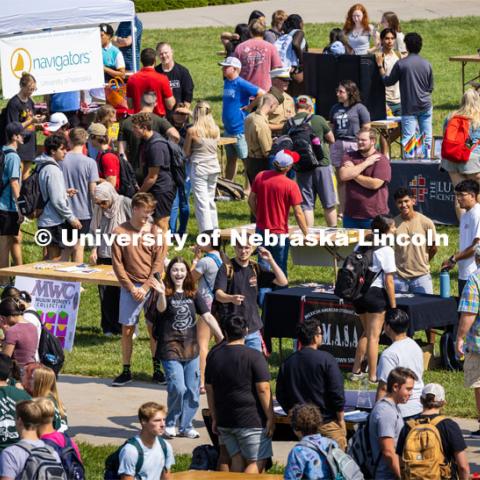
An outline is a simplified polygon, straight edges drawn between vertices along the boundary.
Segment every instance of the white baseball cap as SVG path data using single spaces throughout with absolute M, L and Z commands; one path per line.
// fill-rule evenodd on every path
M 59 130 L 60 128 L 68 123 L 68 120 L 65 114 L 61 112 L 56 112 L 50 116 L 50 121 L 46 123 L 46 129 L 50 132 L 55 132 Z
M 242 65 L 239 59 L 235 57 L 228 57 L 223 61 L 218 63 L 221 67 L 231 66 L 235 68 L 241 69 L 242 67 Z
M 421 397 L 424 398 L 429 394 L 434 396 L 434 401 L 436 402 L 445 401 L 445 391 L 442 385 L 435 383 L 430 383 L 425 386 L 422 391 Z
M 285 168 L 293 164 L 297 163 L 300 159 L 300 155 L 296 152 L 284 149 L 279 151 L 275 156 L 273 162 L 276 165 L 281 168 Z

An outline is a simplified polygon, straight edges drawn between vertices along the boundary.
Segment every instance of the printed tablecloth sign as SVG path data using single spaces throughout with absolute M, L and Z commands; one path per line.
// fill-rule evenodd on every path
M 21 290 L 27 291 L 32 296 L 32 307 L 37 311 L 41 318 L 42 322 L 48 330 L 60 340 L 62 347 L 66 350 L 71 351 L 73 347 L 80 299 L 80 282 L 67 282 L 38 279 L 28 277 L 16 276 L 15 287 Z

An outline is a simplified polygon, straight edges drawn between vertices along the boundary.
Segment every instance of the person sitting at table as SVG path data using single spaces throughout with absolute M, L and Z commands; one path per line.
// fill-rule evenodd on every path
M 227 341 L 215 347 L 208 354 L 205 375 L 207 397 L 211 416 L 213 433 L 220 435 L 221 442 L 226 448 L 231 459 L 230 471 L 251 474 L 263 473 L 268 459 L 272 456 L 272 437 L 274 429 L 274 417 L 269 368 L 266 360 L 262 353 L 246 346 L 245 339 L 248 332 L 246 317 L 233 314 L 224 320 L 222 325 Z
M 248 320 L 248 333 L 245 339 L 245 345 L 262 352 L 262 338 L 260 330 L 263 326 L 259 313 L 257 301 L 260 288 L 270 288 L 274 285 L 284 287 L 288 285 L 288 281 L 285 275 L 273 258 L 272 254 L 263 247 L 258 247 L 259 254 L 269 265 L 269 271 L 250 259 L 254 249 L 249 243 L 241 244 L 238 240 L 234 247 L 235 257 L 222 265 L 217 274 L 214 288 L 216 301 L 214 308 L 221 322 L 230 315 L 235 314 L 243 315 Z
M 387 379 L 390 372 L 396 367 L 400 366 L 410 368 L 417 376 L 412 394 L 406 404 L 398 405 L 404 420 L 415 416 L 421 412 L 422 408 L 420 401 L 420 397 L 423 386 L 423 374 L 424 370 L 423 353 L 417 342 L 406 335 L 410 325 L 410 320 L 408 314 L 402 310 L 398 309 L 390 309 L 385 316 L 385 325 L 384 329 L 385 333 L 393 343 L 382 352 L 378 365 L 377 371 L 378 383 L 376 401 L 385 396 L 387 392 Z
M 375 147 L 377 135 L 375 131 L 364 127 L 357 134 L 357 141 L 358 151 L 350 152 L 344 156 L 339 172 L 339 177 L 345 184 L 345 206 L 343 222 L 343 228 L 360 228 L 369 229 L 373 218 L 378 215 L 384 215 L 389 212 L 388 201 L 388 184 L 391 179 L 391 166 L 389 160 L 382 154 L 377 151 Z
M 332 473 L 326 455 L 322 453 L 326 451 L 331 446 L 337 447 L 336 442 L 323 436 L 319 428 L 323 421 L 322 416 L 318 407 L 312 404 L 301 404 L 295 406 L 290 413 L 291 423 L 292 429 L 300 441 L 289 453 L 287 463 L 284 474 L 284 480 L 293 480 L 302 479 L 313 480 L 328 479 L 332 478 Z
M 396 303 L 394 281 L 394 275 L 396 271 L 395 256 L 393 248 L 388 245 L 375 249 L 370 270 L 376 273 L 374 280 L 363 296 L 353 302 L 355 312 L 359 315 L 363 328 L 363 332 L 358 342 L 354 363 L 349 379 L 355 381 L 362 380 L 365 376 L 361 369 L 365 355 L 367 359 L 369 382 L 374 385 L 378 384 L 377 375 L 378 347 L 387 308 L 396 308 Z M 396 229 L 394 220 L 389 216 L 379 215 L 373 219 L 371 226 L 372 231 L 378 230 L 379 234 L 394 234 Z
M 297 327 L 297 338 L 302 346 L 301 350 L 295 352 L 284 361 L 280 367 L 276 384 L 276 398 L 287 414 L 296 404 L 313 404 L 319 408 L 323 419 L 322 423 L 317 425 L 319 433 L 336 441 L 340 448 L 345 450 L 347 445 L 346 436 L 346 428 L 344 418 L 344 407 L 345 403 L 344 382 L 340 369 L 336 360 L 330 353 L 320 350 L 323 340 L 323 331 L 321 322 L 316 318 L 309 318 Z
M 0 326 L 4 334 L 2 352 L 15 360 L 20 367 L 35 361 L 35 356 L 37 351 L 38 337 L 37 330 L 35 326 L 23 318 L 23 313 L 26 307 L 23 303 L 12 298 L 6 298 L 0 302 L 0 315 L 1 319 Z
M 90 229 L 90 233 L 95 233 L 98 229 L 101 235 L 100 240 L 100 244 L 92 248 L 90 255 L 89 262 L 94 265 L 112 265 L 112 248 L 105 241 L 105 235 L 110 235 L 116 227 L 129 220 L 131 216 L 131 199 L 127 197 L 119 195 L 113 186 L 108 182 L 103 182 L 96 186 L 93 196 L 94 204 Z M 118 322 L 119 314 L 120 288 L 115 286 L 110 286 L 98 285 L 99 293 L 101 313 L 101 326 L 103 333 L 107 336 L 121 333 L 121 326 Z
M 474 89 L 469 89 L 463 95 L 459 109 L 449 114 L 445 120 L 443 128 L 444 133 L 450 121 L 456 117 L 466 117 L 470 122 L 469 139 L 473 148 L 467 162 L 461 163 L 442 158 L 441 163 L 441 167 L 448 172 L 451 181 L 454 187 L 463 180 L 470 179 L 474 180 L 480 183 L 480 142 L 480 125 L 480 93 Z M 455 205 L 457 216 L 460 219 L 461 214 L 465 212 L 460 210 L 456 200 Z
M 451 270 L 458 262 L 458 294 L 461 295 L 464 287 L 470 275 L 476 271 L 477 267 L 474 256 L 476 247 L 480 241 L 480 206 L 477 200 L 480 191 L 480 187 L 477 181 L 469 179 L 458 183 L 455 187 L 455 194 L 460 208 L 464 209 L 465 213 L 460 217 L 459 232 L 459 251 L 450 256 L 448 259 L 443 261 L 441 268 Z

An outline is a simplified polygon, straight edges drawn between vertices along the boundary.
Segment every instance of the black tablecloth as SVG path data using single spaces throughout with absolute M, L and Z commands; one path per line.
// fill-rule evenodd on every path
M 352 305 L 346 302 L 341 305 L 341 300 L 333 294 L 314 292 L 315 288 L 305 287 L 294 287 L 274 291 L 267 294 L 265 298 L 264 311 L 264 335 L 267 346 L 271 350 L 271 338 L 296 338 L 296 325 L 305 318 L 318 312 L 333 313 L 331 320 L 333 324 L 337 318 L 342 327 L 339 332 L 329 332 L 333 343 L 336 347 L 343 348 L 349 343 L 348 336 L 352 337 L 352 332 L 349 333 L 347 323 L 355 322 L 358 317 L 354 314 Z M 415 331 L 456 325 L 458 317 L 457 312 L 457 302 L 454 297 L 445 298 L 435 295 L 428 295 L 418 294 L 412 297 L 397 297 L 397 306 L 408 313 L 410 320 L 409 335 L 413 335 Z M 316 305 L 316 311 L 308 305 Z

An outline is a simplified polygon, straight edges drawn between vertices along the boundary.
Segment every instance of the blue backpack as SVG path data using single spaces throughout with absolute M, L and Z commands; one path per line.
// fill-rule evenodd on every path
M 62 434 L 65 440 L 65 447 L 61 447 L 51 439 L 42 439 L 46 444 L 56 451 L 61 461 L 63 467 L 67 476 L 68 480 L 85 480 L 85 469 L 73 446 L 71 439 L 67 434 L 63 433 Z

